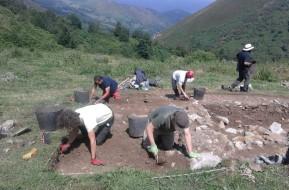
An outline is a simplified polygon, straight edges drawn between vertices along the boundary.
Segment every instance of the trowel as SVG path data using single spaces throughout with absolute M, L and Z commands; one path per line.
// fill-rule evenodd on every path
M 160 160 L 158 155 L 155 155 L 156 165 L 161 166 L 165 164 L 167 162 L 165 160 L 161 159 Z

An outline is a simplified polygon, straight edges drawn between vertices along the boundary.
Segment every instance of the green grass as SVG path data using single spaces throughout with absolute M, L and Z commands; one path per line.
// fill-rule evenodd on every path
M 21 156 L 32 147 L 19 147 L 6 143 L 7 139 L 0 139 L 0 177 L 0 189 L 81 189 L 188 189 L 285 189 L 289 187 L 288 180 L 283 180 L 284 168 L 271 168 L 262 173 L 256 173 L 256 183 L 251 182 L 237 172 L 232 175 L 212 174 L 195 175 L 188 177 L 155 181 L 151 179 L 155 174 L 143 171 L 137 171 L 130 169 L 117 171 L 100 175 L 74 177 L 62 176 L 55 172 L 47 170 L 47 162 L 51 154 L 59 144 L 61 136 L 65 134 L 63 130 L 51 135 L 52 139 L 52 145 L 44 145 L 40 143 L 39 134 L 40 133 L 34 112 L 38 106 L 43 105 L 59 104 L 72 108 L 79 106 L 68 100 L 74 89 L 81 87 L 85 89 L 90 89 L 92 78 L 95 74 L 107 74 L 120 81 L 132 73 L 136 66 L 142 67 L 150 77 L 161 76 L 165 87 L 170 88 L 170 74 L 173 70 L 182 68 L 186 69 L 193 68 L 197 74 L 196 80 L 192 85 L 197 86 L 203 86 L 213 89 L 219 88 L 220 84 L 232 82 L 236 78 L 235 64 L 231 62 L 221 62 L 213 61 L 207 62 L 195 61 L 188 63 L 182 58 L 170 57 L 165 62 L 157 61 L 148 61 L 140 59 L 130 59 L 119 56 L 84 53 L 80 51 L 68 50 L 61 50 L 57 52 L 49 52 L 17 48 L 3 50 L 0 54 L 0 75 L 7 72 L 13 72 L 18 78 L 13 82 L 0 82 L 0 122 L 10 119 L 15 119 L 24 126 L 32 128 L 32 132 L 18 137 L 24 140 L 35 140 L 36 144 L 31 145 L 39 150 L 36 157 L 28 161 L 22 160 Z M 279 94 L 288 94 L 288 90 L 280 86 L 279 78 L 272 83 L 265 80 L 253 80 L 253 85 L 257 90 L 265 93 L 269 91 Z M 277 72 L 281 65 L 274 70 L 274 65 L 270 65 L 273 72 Z M 7 154 L 2 151 L 6 148 L 11 148 Z M 187 171 L 176 171 L 171 174 L 189 172 Z

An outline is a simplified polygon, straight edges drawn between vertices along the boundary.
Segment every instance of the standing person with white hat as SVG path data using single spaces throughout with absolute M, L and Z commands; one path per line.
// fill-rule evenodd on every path
M 237 64 L 237 70 L 239 73 L 239 75 L 235 82 L 232 83 L 231 86 L 226 88 L 223 84 L 222 87 L 222 89 L 231 91 L 236 87 L 244 80 L 244 86 L 240 88 L 240 91 L 243 92 L 248 92 L 251 77 L 252 71 L 251 73 L 252 66 L 257 62 L 252 58 L 251 51 L 255 48 L 251 45 L 253 44 L 246 44 L 242 50 L 236 55 L 238 63 Z

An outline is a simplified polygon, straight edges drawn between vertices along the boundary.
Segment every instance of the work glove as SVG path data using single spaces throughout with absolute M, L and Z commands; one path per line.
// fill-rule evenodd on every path
M 147 149 L 148 151 L 149 152 L 153 154 L 155 157 L 158 153 L 158 149 L 156 145 L 155 144 L 147 147 L 149 148 Z
M 98 166 L 103 165 L 104 165 L 104 162 L 101 160 L 95 159 L 91 159 L 91 164 L 94 165 Z
M 65 144 L 61 144 L 60 146 L 60 150 L 62 154 L 63 153 L 67 151 L 69 149 L 70 145 L 69 143 Z
M 200 157 L 200 154 L 199 153 L 191 152 L 188 154 L 189 158 L 196 158 Z

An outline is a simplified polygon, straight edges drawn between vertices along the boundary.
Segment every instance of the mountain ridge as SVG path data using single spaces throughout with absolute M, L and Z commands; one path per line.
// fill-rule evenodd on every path
M 98 21 L 104 25 L 111 29 L 114 27 L 117 22 L 120 22 L 129 28 L 134 29 L 140 28 L 145 30 L 150 33 L 158 32 L 163 30 L 174 24 L 178 21 L 189 15 L 184 12 L 181 14 L 173 15 L 172 13 L 169 15 L 160 13 L 154 10 L 148 9 L 144 9 L 137 7 L 129 5 L 120 4 L 115 1 L 111 0 L 82 0 L 81 2 L 77 0 L 50 0 L 49 2 L 45 0 L 32 0 L 48 9 L 52 9 L 60 14 L 75 13 L 81 17 L 85 20 L 90 21 Z M 169 18 L 173 17 L 173 19 Z
M 285 0 L 218 0 L 206 8 L 188 17 L 181 22 L 165 31 L 161 35 L 157 40 L 166 47 L 181 47 L 190 51 L 192 50 L 201 49 L 213 52 L 223 58 L 229 59 L 233 58 L 236 52 L 240 50 L 243 45 L 250 42 L 256 46 L 256 53 L 262 60 L 271 60 L 275 61 L 289 58 L 288 53 L 289 48 L 288 43 L 289 34 L 288 30 L 289 2 Z

